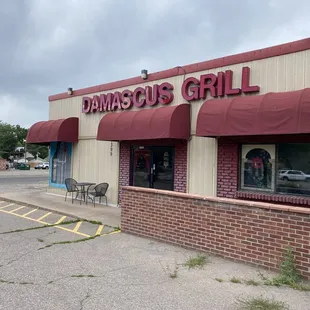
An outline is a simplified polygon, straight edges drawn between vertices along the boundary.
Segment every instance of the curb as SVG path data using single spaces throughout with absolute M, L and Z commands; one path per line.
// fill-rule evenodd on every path
M 63 215 L 77 219 L 82 220 L 87 219 L 85 220 L 89 220 L 87 218 L 83 218 L 75 215 L 73 214 L 68 213 L 55 210 L 45 207 L 40 206 L 33 204 L 27 203 L 20 201 L 3 197 L 0 196 L 0 200 L 16 204 L 23 205 L 23 206 L 36 208 L 40 210 L 49 211 L 56 214 Z

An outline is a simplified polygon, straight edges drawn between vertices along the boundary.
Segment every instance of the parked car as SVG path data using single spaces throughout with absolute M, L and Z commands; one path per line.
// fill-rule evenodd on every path
M 47 162 L 43 162 L 45 163 L 41 163 L 35 166 L 34 168 L 37 169 L 49 169 L 49 163 Z
M 280 170 L 279 173 L 279 178 L 280 180 L 289 181 L 310 181 L 310 175 L 303 172 L 299 170 Z
M 48 162 L 44 162 L 42 165 L 42 169 L 49 169 L 49 163 Z
M 15 168 L 15 169 L 22 170 L 30 170 L 30 165 L 28 164 L 22 163 L 18 163 Z

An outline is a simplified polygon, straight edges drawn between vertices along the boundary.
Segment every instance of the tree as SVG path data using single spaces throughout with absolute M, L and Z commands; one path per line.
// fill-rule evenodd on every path
M 12 125 L 0 121 L 0 156 L 6 159 L 8 159 L 11 155 L 11 154 L 15 152 L 15 149 L 18 143 L 18 142 L 14 128 Z
M 0 121 L 0 154 L 3 158 L 7 159 L 11 156 L 16 156 L 20 157 L 24 156 L 24 150 L 17 152 L 14 150 L 18 147 L 25 147 L 25 141 L 28 133 L 28 129 L 24 128 L 19 125 L 11 125 Z M 26 148 L 27 152 L 31 153 L 34 157 L 38 156 L 43 159 L 48 156 L 48 147 L 44 145 L 31 144 L 27 144 Z

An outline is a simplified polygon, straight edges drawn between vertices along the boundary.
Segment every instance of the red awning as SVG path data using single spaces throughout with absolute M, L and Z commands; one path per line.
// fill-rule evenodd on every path
M 264 95 L 254 96 L 245 96 L 226 99 L 214 99 L 206 101 L 202 106 L 198 115 L 196 133 L 197 136 L 215 137 L 226 136 L 241 136 L 291 134 L 310 133 L 310 88 L 301 90 L 288 92 L 268 93 Z
M 129 141 L 136 140 L 167 139 L 189 139 L 190 135 L 190 108 L 189 104 L 181 104 L 181 105 L 148 109 L 116 113 L 109 113 L 103 117 L 99 124 L 97 136 L 97 140 L 110 141 L 118 141 L 125 140 Z
M 53 142 L 74 142 L 72 143 L 78 142 L 78 135 L 79 119 L 75 117 L 70 117 L 72 118 L 54 120 L 44 121 L 39 122 L 32 125 L 28 131 L 26 142 L 28 143 L 39 144 L 43 144 Z

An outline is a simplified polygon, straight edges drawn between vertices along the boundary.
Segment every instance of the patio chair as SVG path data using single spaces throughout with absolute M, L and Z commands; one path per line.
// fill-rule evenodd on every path
M 78 188 L 75 184 L 77 184 L 77 181 L 71 178 L 67 178 L 66 180 L 65 178 L 65 184 L 67 191 L 65 197 L 65 202 L 67 198 L 67 194 L 70 193 L 72 193 L 72 204 L 73 202 L 73 193 L 77 193 L 76 194 L 75 200 L 77 198 L 80 192 Z
M 107 204 L 107 198 L 106 193 L 108 189 L 109 185 L 108 183 L 101 183 L 99 184 L 90 186 L 87 191 L 86 202 L 87 205 L 87 201 L 89 197 L 93 202 L 95 208 L 95 203 L 96 197 L 99 197 L 99 203 L 101 203 L 101 199 L 102 197 L 105 198 L 106 202 L 106 206 Z

